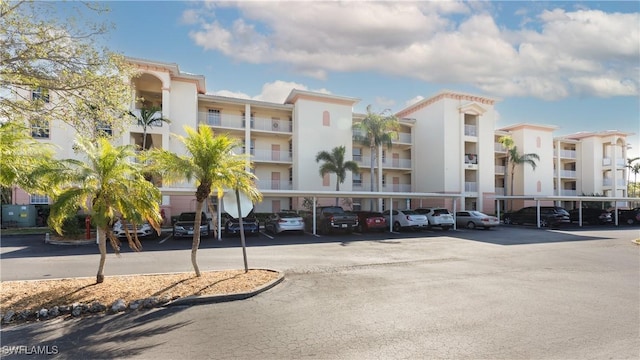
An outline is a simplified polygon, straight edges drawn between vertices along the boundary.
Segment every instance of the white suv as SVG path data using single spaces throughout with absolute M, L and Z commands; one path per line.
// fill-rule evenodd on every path
M 443 230 L 446 231 L 454 226 L 454 218 L 452 214 L 445 208 L 421 208 L 413 210 L 417 213 L 426 215 L 429 223 L 429 227 L 439 227 Z

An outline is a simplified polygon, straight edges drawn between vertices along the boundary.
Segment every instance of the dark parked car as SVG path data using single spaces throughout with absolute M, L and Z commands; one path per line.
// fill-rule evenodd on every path
M 592 225 L 601 224 L 610 224 L 613 220 L 612 214 L 608 211 L 603 209 L 593 208 L 582 208 L 582 221 L 588 223 Z M 580 209 L 577 208 L 569 210 L 570 218 L 570 222 L 578 222 Z
M 382 213 L 378 212 L 364 211 L 353 211 L 358 217 L 358 232 L 383 231 L 388 230 L 388 225 L 385 218 Z
M 225 234 L 229 235 L 236 234 L 240 234 L 240 223 L 238 218 L 233 218 L 229 213 L 222 213 L 222 222 L 224 229 Z M 259 234 L 259 222 L 256 217 L 252 210 L 247 216 L 242 218 L 243 222 L 243 229 L 245 234 Z
M 195 223 L 195 218 L 196 212 L 182 212 L 173 224 L 173 238 L 184 237 L 188 237 L 192 238 L 194 233 Z M 203 237 L 207 237 L 211 234 L 210 227 L 210 220 L 203 211 L 201 214 L 200 234 L 201 238 Z
M 640 207 L 639 207 L 627 210 L 618 210 L 619 218 L 619 224 L 625 224 L 631 225 L 636 224 L 640 224 Z
M 562 224 L 570 223 L 570 215 L 564 208 L 552 206 L 540 206 L 540 226 L 544 227 L 555 226 Z M 503 215 L 503 220 L 504 224 L 537 224 L 537 210 L 535 206 L 526 207 L 514 212 L 508 212 Z

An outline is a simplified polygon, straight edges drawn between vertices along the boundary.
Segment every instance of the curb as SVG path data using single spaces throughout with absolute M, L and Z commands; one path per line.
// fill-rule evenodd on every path
M 93 240 L 79 240 L 81 241 L 75 240 L 53 240 L 45 241 L 46 244 L 59 245 L 89 245 L 96 244 L 96 239 L 91 239 Z
M 166 304 L 162 305 L 163 307 L 182 306 L 216 303 L 227 302 L 247 299 L 272 288 L 284 280 L 284 273 L 280 271 L 269 269 L 249 269 L 252 270 L 265 270 L 279 273 L 279 277 L 276 279 L 252 291 L 243 293 L 220 295 L 197 296 L 193 296 L 182 298 L 180 298 Z

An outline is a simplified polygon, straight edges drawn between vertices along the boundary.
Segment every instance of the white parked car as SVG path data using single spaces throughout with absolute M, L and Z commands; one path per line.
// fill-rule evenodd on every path
M 390 223 L 394 225 L 392 225 L 393 231 L 398 232 L 404 229 L 411 229 L 415 230 L 428 228 L 429 223 L 426 216 L 419 214 L 412 210 L 408 209 L 404 210 L 393 210 L 391 217 L 389 209 L 382 213 L 386 220 L 388 225 Z
M 429 222 L 429 227 L 439 227 L 444 231 L 448 230 L 454 226 L 454 218 L 452 214 L 445 208 L 420 208 L 415 210 L 416 213 L 426 215 Z
M 498 218 L 494 216 L 487 215 L 481 212 L 477 211 L 460 211 L 456 213 L 456 223 L 458 227 L 465 227 L 471 229 L 477 228 L 481 228 L 488 229 L 492 227 L 498 226 L 500 222 Z
M 134 225 L 130 223 L 126 223 L 126 227 L 130 235 L 134 236 L 136 233 L 138 238 L 150 236 L 154 234 L 154 230 L 148 222 L 144 222 L 144 223 L 136 226 L 134 232 Z M 112 229 L 113 232 L 116 237 L 121 238 L 126 237 L 125 229 L 121 220 L 118 220 L 114 225 Z

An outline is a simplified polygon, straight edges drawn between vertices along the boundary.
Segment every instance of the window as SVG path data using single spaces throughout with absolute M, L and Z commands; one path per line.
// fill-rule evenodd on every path
M 360 162 L 362 161 L 362 149 L 360 148 L 353 148 L 353 161 Z
M 330 126 L 330 113 L 328 111 L 324 111 L 323 113 L 323 117 L 322 122 L 323 126 Z
M 47 195 L 33 194 L 31 194 L 30 197 L 30 204 L 49 204 L 49 199 Z
M 112 134 L 112 129 L 111 125 L 103 121 L 97 121 L 96 128 L 96 132 L 97 132 L 99 136 L 111 136 Z
M 362 186 L 362 177 L 361 173 L 354 173 L 352 174 L 353 182 L 353 186 L 358 186 L 358 187 Z
M 251 139 L 250 142 L 250 150 L 249 154 L 254 155 L 255 155 L 255 139 Z M 245 142 L 242 148 L 242 152 L 243 154 L 246 153 L 246 142 Z
M 46 103 L 49 103 L 50 98 L 49 95 L 49 90 L 41 87 L 38 87 L 32 90 L 32 100 L 41 100 Z
M 207 118 L 207 124 L 209 125 L 220 126 L 221 124 L 221 117 L 220 110 L 218 109 L 208 109 Z
M 31 123 L 31 133 L 33 138 L 44 138 L 48 139 L 50 136 L 50 129 L 49 124 L 46 120 L 42 120 L 41 119 L 37 120 L 32 120 Z
M 383 187 L 386 186 L 386 174 L 383 174 L 382 177 L 382 185 Z

